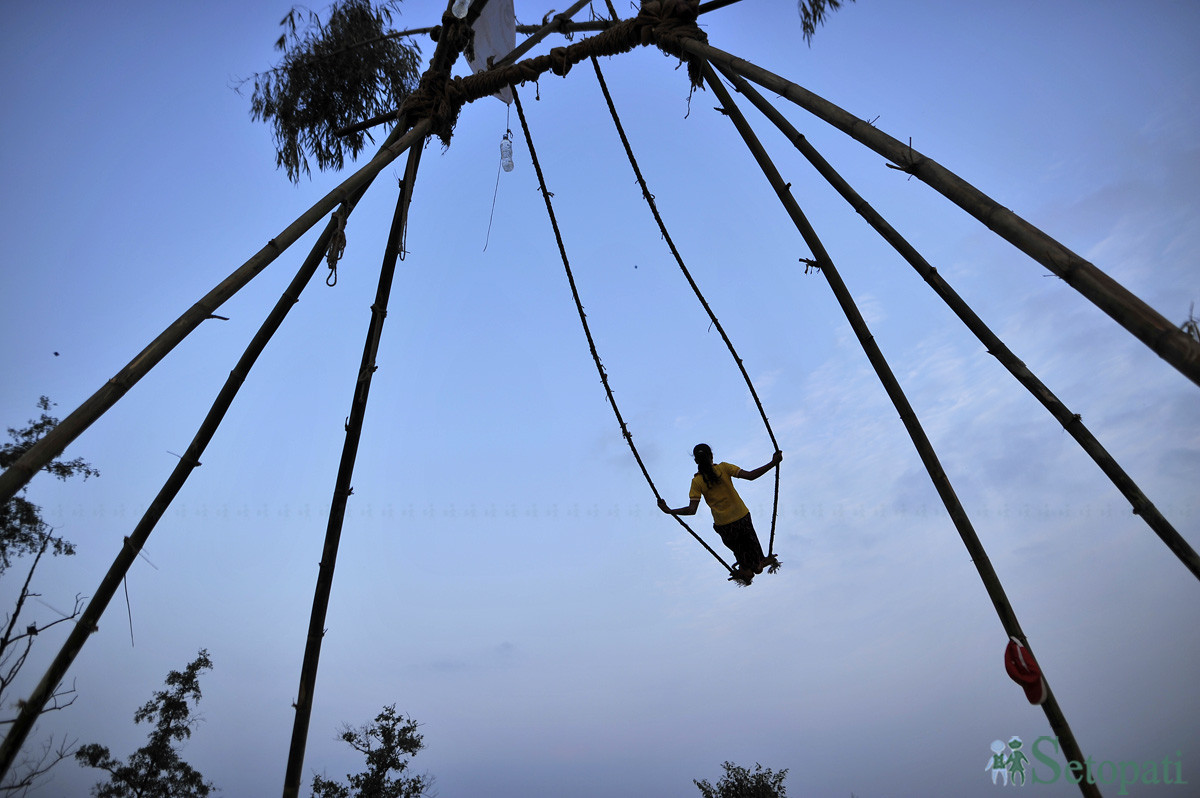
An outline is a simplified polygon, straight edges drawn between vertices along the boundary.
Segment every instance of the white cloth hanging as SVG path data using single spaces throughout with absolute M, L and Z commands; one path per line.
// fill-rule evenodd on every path
M 513 0 L 489 0 L 472 27 L 474 32 L 474 58 L 469 60 L 470 69 L 475 73 L 487 70 L 489 57 L 498 61 L 514 49 L 516 36 Z M 510 88 L 506 87 L 494 95 L 509 105 L 512 101 L 512 94 Z

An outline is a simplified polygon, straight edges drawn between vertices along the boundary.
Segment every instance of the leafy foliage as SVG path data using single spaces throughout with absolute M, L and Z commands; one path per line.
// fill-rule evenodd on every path
M 756 762 L 754 772 L 726 760 L 722 766 L 725 773 L 715 787 L 706 780 L 694 781 L 704 798 L 786 798 L 786 788 L 783 783 L 789 770 L 783 769 L 776 773 L 769 768 L 764 769 Z
M 313 798 L 421 798 L 432 785 L 432 778 L 427 775 L 406 776 L 410 758 L 423 748 L 422 736 L 417 733 L 418 724 L 411 719 L 397 714 L 394 704 L 383 708 L 372 723 L 356 729 L 345 726 L 339 737 L 366 757 L 367 771 L 353 775 L 347 775 L 348 785 L 316 776 L 312 779 Z M 394 778 L 389 775 L 393 771 L 397 772 Z
M 207 651 L 202 649 L 183 671 L 170 671 L 165 683 L 168 689 L 160 690 L 134 714 L 134 722 L 152 721 L 154 725 L 146 745 L 134 752 L 124 765 L 114 758 L 107 747 L 94 743 L 81 746 L 74 754 L 81 765 L 108 771 L 109 779 L 92 787 L 92 795 L 98 798 L 203 798 L 212 792 L 214 785 L 204 781 L 202 775 L 181 758 L 176 745 L 191 737 L 193 723 L 191 703 L 198 703 L 201 697 L 199 674 L 213 667 Z
M 0 578 L 17 558 L 33 555 L 27 574 L 16 596 L 12 611 L 8 612 L 0 629 L 0 704 L 10 706 L 5 699 L 29 658 L 39 634 L 57 625 L 72 622 L 80 615 L 85 600 L 76 595 L 72 612 L 49 622 L 24 622 L 21 615 L 28 607 L 30 598 L 39 597 L 30 589 L 37 568 L 45 553 L 71 555 L 75 550 L 71 543 L 52 534 L 52 528 L 43 520 L 41 508 L 18 494 L 0 505 Z M 65 736 L 56 742 L 52 736 L 35 752 L 23 751 L 21 760 L 11 767 L 0 785 L 0 795 L 24 795 L 60 762 L 70 757 L 75 742 Z M 41 411 L 40 418 L 29 421 L 24 429 L 7 428 L 11 442 L 0 445 L 0 471 L 9 468 L 60 422 L 48 414 L 54 403 L 43 395 L 36 404 Z M 63 480 L 77 475 L 98 476 L 99 472 L 80 457 L 73 460 L 53 460 L 43 469 Z M 65 709 L 74 702 L 75 686 L 58 685 L 39 714 Z M 0 727 L 11 726 L 16 717 L 2 717 Z
M 74 545 L 63 539 L 49 534 L 50 527 L 43 520 L 40 507 L 18 494 L 0 506 L 0 576 L 4 573 L 14 559 L 48 549 L 53 555 L 69 555 L 74 553 Z M 41 396 L 37 406 L 42 411 L 38 420 L 31 419 L 24 429 L 7 428 L 11 441 L 0 445 L 0 470 L 7 469 L 60 422 L 48 414 L 53 404 L 47 397 Z M 98 476 L 99 472 L 80 457 L 70 461 L 53 460 L 44 469 L 62 481 L 80 474 L 85 479 L 91 476 Z
M 328 19 L 323 22 L 317 13 L 294 7 L 280 23 L 284 30 L 275 47 L 284 53 L 281 64 L 255 76 L 251 104 L 251 118 L 272 124 L 277 148 L 276 165 L 285 169 L 289 179 L 297 183 L 301 173 L 310 174 L 309 157 L 314 158 L 319 169 L 341 169 L 348 154 L 352 160 L 372 137 L 365 131 L 339 136 L 333 131 L 397 108 L 416 86 L 420 76 L 419 46 L 404 42 L 387 30 L 400 0 L 387 0 L 376 9 L 370 0 L 341 0 L 330 7 Z
M 845 0 L 798 0 L 798 8 L 801 18 L 804 40 L 811 45 L 811 40 L 818 26 L 824 23 L 827 11 L 837 11 Z M 848 0 L 849 3 L 855 0 Z

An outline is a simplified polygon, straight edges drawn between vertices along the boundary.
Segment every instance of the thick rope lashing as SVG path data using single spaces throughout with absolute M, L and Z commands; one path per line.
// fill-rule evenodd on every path
M 617 419 L 621 432 L 656 499 L 661 499 L 661 495 L 654 484 L 635 444 L 617 404 L 589 327 L 551 200 L 552 194 L 548 191 L 517 89 L 513 86 L 513 97 L 532 161 L 538 178 L 539 189 L 542 193 L 578 314 L 588 343 L 589 349 L 603 385 L 609 403 Z M 731 580 L 738 581 L 732 568 L 724 559 L 680 518 L 676 514 L 675 519 L 730 573 Z
M 552 48 L 549 53 L 465 77 L 453 77 L 448 73 L 451 65 L 435 70 L 433 66 L 423 75 L 419 86 L 404 102 L 401 109 L 411 123 L 429 117 L 435 134 L 448 146 L 460 110 L 465 103 L 490 96 L 509 86 L 534 81 L 547 72 L 564 77 L 574 65 L 592 57 L 617 55 L 641 46 L 654 45 L 686 62 L 693 87 L 702 86 L 702 61 L 687 54 L 683 46 L 683 40 L 692 39 L 707 43 L 707 36 L 696 24 L 699 0 L 644 0 L 636 16 L 619 22 L 598 34 L 567 46 Z M 470 26 L 450 15 L 445 15 L 441 35 L 454 37 L 452 43 L 464 47 L 470 36 Z
M 759 413 L 774 449 L 779 451 L 779 446 L 757 392 L 747 371 L 731 340 L 716 316 L 684 262 L 659 213 L 654 196 L 649 190 L 626 135 L 597 59 L 593 58 L 592 63 L 601 89 L 615 126 L 643 195 L 662 236 L 686 280 L 721 337 L 740 371 Z M 780 471 L 777 465 L 775 469 L 774 492 L 768 558 L 774 557 L 773 547 L 779 503 Z M 778 568 L 778 563 L 772 563 L 772 572 Z

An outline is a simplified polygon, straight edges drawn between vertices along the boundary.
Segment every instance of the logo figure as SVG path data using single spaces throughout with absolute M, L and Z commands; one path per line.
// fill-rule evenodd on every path
M 992 754 L 985 766 L 985 772 L 990 771 L 993 784 L 997 784 L 997 777 L 1000 777 L 1004 786 L 1008 786 L 1008 771 L 1006 763 L 1007 756 L 1010 752 L 1007 745 L 1002 740 L 996 740 L 991 743 L 990 747 Z
M 1024 786 L 1026 779 L 1025 767 L 1028 759 L 1021 750 L 1023 743 L 1019 737 L 1013 736 L 1009 741 L 1007 747 L 1010 753 L 1005 763 L 1009 774 L 1010 782 L 1015 786 Z

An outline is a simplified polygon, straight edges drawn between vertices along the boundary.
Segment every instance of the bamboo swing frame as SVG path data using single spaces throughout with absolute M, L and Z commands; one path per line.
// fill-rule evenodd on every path
M 1075 288 L 1194 383 L 1200 384 L 1200 345 L 1103 272 L 933 160 L 798 85 L 697 39 L 683 38 L 670 44 L 693 57 L 807 244 L 899 415 L 976 567 L 1007 635 L 1027 642 L 1004 590 L 927 437 L 832 261 L 775 166 L 717 75 L 716 69 L 773 123 L 855 210 L 901 254 L 1009 372 L 1044 405 L 1098 465 L 1169 549 L 1200 580 L 1200 558 L 1072 412 L 1010 351 L 919 253 L 852 189 L 775 107 L 749 85 L 749 81 L 775 92 L 892 161 L 896 167 L 922 180 Z M 178 318 L 113 377 L 0 476 L 0 500 L 11 498 L 190 334 L 315 225 L 341 207 L 344 221 L 383 168 L 407 151 L 409 157 L 381 270 L 333 496 L 307 640 L 284 790 L 285 798 L 298 794 L 325 617 L 354 464 L 390 292 L 422 148 L 434 125 L 427 116 L 406 127 L 403 116 L 376 155 L 300 216 Z M 31 695 L 0 746 L 0 777 L 8 772 L 38 716 L 89 637 L 138 553 L 200 459 L 254 364 L 318 268 L 334 234 L 336 220 L 330 219 L 292 280 L 253 337 L 204 418 L 189 447 L 117 555 L 62 648 Z M 591 0 L 580 0 L 540 28 L 492 70 L 506 67 L 556 29 L 606 30 L 625 20 L 568 21 Z M 1042 706 L 1068 757 L 1085 761 L 1052 692 Z M 744 366 L 684 266 L 684 273 L 720 331 L 749 385 Z M 442 38 L 433 59 L 453 62 L 459 51 Z M 614 109 L 613 114 L 644 194 L 650 198 Z M 585 320 L 585 332 L 611 401 L 611 393 Z M 714 0 L 699 7 L 702 14 L 737 0 Z M 473 0 L 466 24 L 477 17 L 486 0 Z M 612 401 L 622 433 L 633 448 L 632 438 Z M 1100 795 L 1097 787 L 1080 782 L 1083 795 Z M 751 384 L 750 389 L 766 423 L 766 415 Z M 634 448 L 634 454 L 649 482 L 649 475 Z M 395 119 L 393 114 L 363 124 Z

